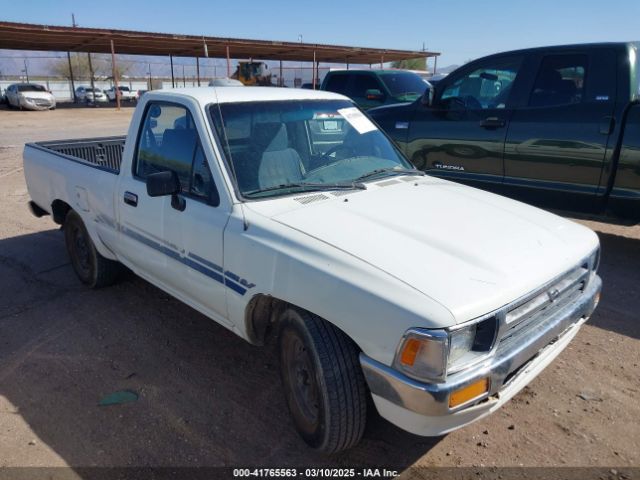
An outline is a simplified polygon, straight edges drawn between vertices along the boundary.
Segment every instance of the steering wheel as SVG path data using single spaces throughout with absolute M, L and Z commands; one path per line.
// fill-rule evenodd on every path
M 342 143 L 331 148 L 322 154 L 321 159 L 321 160 L 331 156 L 333 154 L 339 151 L 344 150 L 352 152 L 350 153 L 355 153 L 355 152 L 354 148 L 350 146 L 343 143 Z

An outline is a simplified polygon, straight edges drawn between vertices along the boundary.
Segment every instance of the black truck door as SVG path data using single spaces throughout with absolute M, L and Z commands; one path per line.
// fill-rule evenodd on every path
M 504 193 L 529 202 L 560 209 L 592 210 L 596 205 L 603 166 L 611 133 L 616 125 L 613 118 L 616 79 L 615 52 L 603 49 L 585 49 L 576 51 L 540 53 L 532 59 L 537 68 L 528 88 L 523 90 L 521 98 L 516 99 L 505 146 L 505 162 Z
M 432 107 L 417 105 L 411 121 L 403 127 L 409 128 L 408 140 L 405 151 L 415 166 L 432 174 L 482 188 L 493 190 L 499 189 L 503 176 L 503 153 L 505 138 L 510 117 L 509 98 L 519 73 L 523 58 L 519 55 L 507 55 L 480 60 L 458 70 L 438 83 Z

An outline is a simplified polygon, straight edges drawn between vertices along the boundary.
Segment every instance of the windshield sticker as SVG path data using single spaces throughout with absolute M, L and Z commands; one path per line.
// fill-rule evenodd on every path
M 348 107 L 350 108 L 339 109 L 338 112 L 347 122 L 361 134 L 376 130 L 377 128 L 362 112 L 355 107 Z

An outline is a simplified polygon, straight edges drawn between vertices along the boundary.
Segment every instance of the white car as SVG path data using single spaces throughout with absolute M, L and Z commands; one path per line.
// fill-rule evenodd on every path
M 76 98 L 76 102 L 85 103 L 103 103 L 108 102 L 108 98 L 102 90 L 98 88 L 93 88 L 89 86 L 78 86 L 75 92 Z
M 137 101 L 138 97 L 137 91 L 132 91 L 129 87 L 125 86 L 118 86 L 118 91 L 119 89 L 121 101 Z M 104 91 L 109 101 L 116 101 L 116 89 L 114 85 L 112 87 Z
M 48 110 L 56 108 L 56 102 L 55 98 L 51 92 L 41 85 L 28 83 L 13 84 L 6 88 L 5 93 L 6 100 L 9 107 L 32 110 Z
M 247 88 L 215 87 L 152 91 L 144 95 L 134 113 L 128 136 L 26 144 L 24 152 L 24 171 L 34 215 L 50 215 L 63 229 L 71 263 L 81 282 L 95 289 L 115 282 L 121 264 L 255 345 L 277 341 L 285 396 L 297 431 L 312 448 L 331 453 L 356 445 L 364 432 L 369 394 L 381 416 L 409 432 L 429 436 L 442 435 L 488 415 L 509 400 L 561 353 L 596 308 L 602 283 L 596 272 L 600 248 L 597 236 L 586 227 L 522 203 L 425 174 L 413 168 L 394 145 L 348 98 L 326 91 L 261 87 Z M 237 398 L 257 408 L 256 398 Z M 209 400 L 202 398 L 203 409 L 211 408 Z

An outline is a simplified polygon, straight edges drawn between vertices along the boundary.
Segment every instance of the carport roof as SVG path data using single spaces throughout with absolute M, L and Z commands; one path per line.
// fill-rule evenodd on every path
M 423 57 L 439 56 L 436 52 L 354 47 L 333 45 L 243 39 L 106 29 L 42 25 L 7 22 L 0 22 L 0 49 L 85 52 L 100 53 L 111 53 L 110 41 L 113 40 L 116 53 L 138 55 L 171 55 L 179 57 L 201 57 L 226 58 L 228 46 L 230 58 L 250 58 L 266 60 L 312 61 L 315 53 L 317 62 L 371 64 Z

